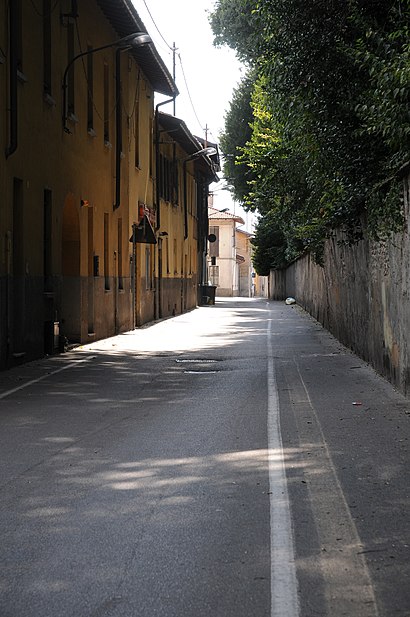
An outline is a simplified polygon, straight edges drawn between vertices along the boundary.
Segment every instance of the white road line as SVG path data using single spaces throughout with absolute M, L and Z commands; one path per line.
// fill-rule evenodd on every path
M 62 371 L 77 365 L 84 362 L 89 361 L 93 357 L 88 357 L 81 360 L 74 361 L 54 371 L 45 374 L 40 377 L 33 379 L 18 386 L 14 388 L 0 394 L 0 399 L 5 398 L 18 391 L 30 386 L 43 380 Z
M 290 510 L 280 424 L 279 404 L 276 379 L 275 366 L 273 356 L 271 332 L 272 323 L 270 319 L 267 331 L 268 381 L 268 447 L 270 498 L 271 587 L 271 617 L 299 617 L 298 593 L 294 552 L 293 531 Z

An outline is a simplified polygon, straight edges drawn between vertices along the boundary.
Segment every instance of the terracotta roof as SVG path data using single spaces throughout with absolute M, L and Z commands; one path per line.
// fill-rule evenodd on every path
M 172 97 L 178 95 L 178 89 L 171 75 L 153 43 L 133 49 L 129 52 L 135 59 L 156 92 Z M 98 5 L 120 38 L 124 37 L 135 32 L 147 32 L 146 28 L 133 5 L 131 0 L 97 0 Z
M 236 231 L 237 232 L 242 234 L 250 238 L 253 237 L 253 234 L 243 229 L 241 229 L 237 228 Z
M 245 221 L 240 217 L 236 215 L 231 213 L 228 211 L 222 212 L 212 207 L 208 207 L 208 218 L 211 220 L 231 220 L 237 222 L 241 224 L 245 224 Z

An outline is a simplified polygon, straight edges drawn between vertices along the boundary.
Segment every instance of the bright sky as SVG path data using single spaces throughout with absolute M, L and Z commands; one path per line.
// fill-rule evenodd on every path
M 175 80 L 180 93 L 176 100 L 176 116 L 183 120 L 193 134 L 204 138 L 207 134 L 209 140 L 218 143 L 220 133 L 224 128 L 224 117 L 229 105 L 234 89 L 241 80 L 244 69 L 237 59 L 234 52 L 227 47 L 217 48 L 213 45 L 213 35 L 208 19 L 208 13 L 213 10 L 215 0 L 138 0 L 132 0 L 137 11 L 163 60 L 172 75 L 173 71 L 173 56 L 172 49 L 174 42 L 176 47 L 175 63 L 176 71 Z M 211 185 L 210 189 L 214 192 L 214 206 L 219 209 L 227 207 L 233 212 L 235 207 L 227 190 L 220 190 L 222 182 L 217 185 Z M 166 113 L 173 113 L 172 103 L 160 109 Z

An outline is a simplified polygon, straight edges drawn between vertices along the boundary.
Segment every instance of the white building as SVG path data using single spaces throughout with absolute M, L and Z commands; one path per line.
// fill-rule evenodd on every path
M 209 226 L 209 237 L 215 241 L 208 243 L 208 276 L 210 284 L 216 285 L 216 295 L 228 297 L 237 296 L 252 296 L 252 272 L 250 239 L 252 234 L 237 228 L 237 224 L 243 225 L 244 221 L 241 217 L 226 211 L 220 211 L 210 206 L 208 210 Z

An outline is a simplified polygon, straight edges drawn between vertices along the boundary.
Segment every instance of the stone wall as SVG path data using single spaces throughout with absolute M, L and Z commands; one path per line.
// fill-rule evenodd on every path
M 293 263 L 286 270 L 272 271 L 270 278 L 270 289 L 272 299 L 283 299 L 289 296 L 295 297 L 296 301 L 344 344 L 373 366 L 378 373 L 384 376 L 406 395 L 410 395 L 410 246 L 409 242 L 410 228 L 409 203 L 410 199 L 409 178 L 405 183 L 405 213 L 406 223 L 402 233 L 394 235 L 389 242 L 375 242 L 364 239 L 352 248 L 342 243 L 344 237 L 340 233 L 326 243 L 323 268 L 315 264 L 311 256 L 307 255 Z

